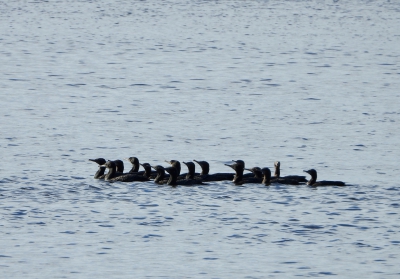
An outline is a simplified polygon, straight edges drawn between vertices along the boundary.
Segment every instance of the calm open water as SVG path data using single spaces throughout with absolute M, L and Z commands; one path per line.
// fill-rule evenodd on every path
M 100 1 L 5 1 L 0 4 L 0 98 L 0 145 L 2 161 L 0 168 L 0 274 L 2 278 L 252 278 L 330 277 L 343 278 L 400 278 L 400 185 L 399 181 L 400 135 L 400 3 L 393 1 Z M 229 182 L 210 183 L 206 186 L 173 188 L 146 183 L 108 183 L 92 179 L 97 167 L 89 158 L 120 159 L 135 155 L 143 162 L 166 165 L 163 160 L 209 160 L 212 172 L 231 171 L 223 164 L 233 159 L 243 159 L 248 166 L 272 167 L 275 160 L 282 161 L 282 174 L 302 174 L 302 169 L 317 168 L 321 180 L 342 180 L 352 186 L 312 189 L 308 187 L 247 185 L 238 188 Z

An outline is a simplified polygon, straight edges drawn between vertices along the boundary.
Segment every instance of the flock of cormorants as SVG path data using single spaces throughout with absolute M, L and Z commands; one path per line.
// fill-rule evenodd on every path
M 241 185 L 251 183 L 260 183 L 267 186 L 272 183 L 276 183 L 294 185 L 300 185 L 305 184 L 313 187 L 322 186 L 345 186 L 345 183 L 340 181 L 317 181 L 317 173 L 315 169 L 305 170 L 311 177 L 307 182 L 306 176 L 292 175 L 280 177 L 280 162 L 276 161 L 274 164 L 275 171 L 274 176 L 271 176 L 271 170 L 267 167 L 263 168 L 255 167 L 247 169 L 243 160 L 233 160 L 231 164 L 224 164 L 233 169 L 236 173 L 221 173 L 209 174 L 210 166 L 207 161 L 200 161 L 194 160 L 202 169 L 201 173 L 195 173 L 195 164 L 192 162 L 182 162 L 188 167 L 188 172 L 181 175 L 181 164 L 178 160 L 165 161 L 171 166 L 165 167 L 158 165 L 153 166 L 148 163 L 140 163 L 137 157 L 131 157 L 126 159 L 132 164 L 132 168 L 128 173 L 124 173 L 124 165 L 122 160 L 107 161 L 103 158 L 91 159 L 88 160 L 98 163 L 99 168 L 94 177 L 96 179 L 103 179 L 109 182 L 141 182 L 153 180 L 158 184 L 164 184 L 172 186 L 182 185 L 187 186 L 206 184 L 203 182 L 220 181 L 227 180 L 231 181 L 236 185 Z M 141 165 L 145 171 L 138 171 Z M 246 169 L 249 173 L 243 174 Z M 105 174 L 106 167 L 109 171 Z

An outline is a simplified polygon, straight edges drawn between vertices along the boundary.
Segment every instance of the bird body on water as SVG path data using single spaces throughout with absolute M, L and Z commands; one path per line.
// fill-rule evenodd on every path
M 144 177 L 146 177 L 150 179 L 154 179 L 157 175 L 157 173 L 156 171 L 152 171 L 151 165 L 148 163 L 140 163 L 140 165 L 144 168 L 144 172 L 139 172 L 135 174 L 146 176 Z
M 109 169 L 109 170 L 106 176 L 105 175 L 105 180 L 111 182 L 132 182 L 136 181 L 138 182 L 149 181 L 149 180 L 146 176 L 128 173 L 129 174 L 124 174 L 117 176 L 115 163 L 112 161 L 108 161 L 103 166 Z
M 190 167 L 193 167 L 194 169 L 194 165 L 190 166 L 189 164 L 188 169 L 189 169 L 188 173 L 181 174 L 181 165 L 179 161 L 177 160 L 171 160 L 169 161 L 165 160 L 165 162 L 166 162 L 177 169 L 177 180 L 181 180 L 188 179 L 191 175 L 190 170 L 191 172 Z M 193 168 L 193 172 L 194 174 L 194 170 Z
M 305 170 L 303 171 L 311 175 L 311 179 L 307 182 L 307 185 L 314 187 L 323 186 L 346 186 L 344 182 L 340 181 L 325 181 L 327 180 L 321 181 L 317 181 L 317 172 L 315 169 L 311 169 L 309 170 Z
M 257 184 L 261 183 L 263 179 L 262 178 L 254 177 L 248 177 L 244 178 L 243 175 L 245 163 L 241 160 L 236 160 L 234 164 L 224 164 L 229 167 L 231 167 L 234 171 L 235 169 L 235 175 L 233 181 L 234 184 L 237 185 L 241 185 L 251 183 L 257 183 Z
M 196 178 L 200 179 L 205 182 L 220 181 L 228 180 L 232 181 L 234 177 L 235 174 L 233 173 L 219 173 L 209 174 L 210 166 L 208 162 L 206 161 L 202 161 L 192 160 L 201 166 L 202 171 Z
M 272 183 L 276 183 L 292 185 L 298 185 L 300 184 L 299 179 L 301 182 L 304 178 L 305 181 L 305 176 L 300 176 L 292 175 L 283 177 L 279 177 L 279 173 L 278 172 L 278 176 L 272 177 L 270 176 L 269 181 Z M 254 177 L 258 178 L 265 179 L 264 176 L 263 172 L 261 168 L 257 167 L 254 167 L 250 169 L 244 169 L 253 172 L 254 173 Z M 276 163 L 279 163 L 278 166 L 278 170 L 279 168 L 280 163 L 279 162 L 275 162 L 275 170 L 276 170 L 277 165 Z M 264 170 L 267 168 L 262 169 Z
M 104 174 L 106 169 L 107 168 L 103 166 L 107 161 L 103 158 L 98 158 L 96 159 L 89 159 L 89 161 L 91 161 L 96 162 L 99 166 L 99 168 L 94 177 L 96 179 L 104 180 L 107 174 Z M 112 161 L 115 163 L 116 167 L 115 177 L 118 176 L 122 175 L 123 173 L 124 168 L 123 163 L 121 160 L 114 160 L 116 161 Z
M 279 161 L 275 161 L 274 163 L 275 171 L 274 177 L 271 177 L 271 179 L 278 179 L 279 182 L 279 179 L 284 179 L 280 181 L 296 181 L 300 183 L 306 183 L 307 181 L 306 177 L 305 176 L 295 175 L 290 175 L 282 177 L 280 175 L 280 167 L 281 163 Z M 291 184 L 289 183 L 282 183 L 285 184 Z
M 203 185 L 205 184 L 200 180 L 198 179 L 191 179 L 177 180 L 178 176 L 178 171 L 175 167 L 171 166 L 172 167 L 165 168 L 165 172 L 166 170 L 170 175 L 167 185 L 174 186 L 180 185 L 184 186 Z
M 265 185 L 266 186 L 268 186 L 272 183 L 284 184 L 293 185 L 297 185 L 301 184 L 297 181 L 289 178 L 272 178 L 270 169 L 267 167 L 266 167 L 262 169 L 261 170 L 263 178 L 261 183 Z

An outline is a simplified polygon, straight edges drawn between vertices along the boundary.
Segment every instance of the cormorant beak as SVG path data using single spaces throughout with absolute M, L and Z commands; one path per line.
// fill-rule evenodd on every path
M 223 165 L 225 165 L 232 168 L 233 170 L 233 165 L 225 164 Z
M 305 172 L 309 174 L 309 171 L 307 170 L 303 170 L 303 172 Z

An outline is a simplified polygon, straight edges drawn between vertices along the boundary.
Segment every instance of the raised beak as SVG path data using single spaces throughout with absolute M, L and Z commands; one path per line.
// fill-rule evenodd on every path
M 223 165 L 225 165 L 233 169 L 233 165 L 225 164 Z

